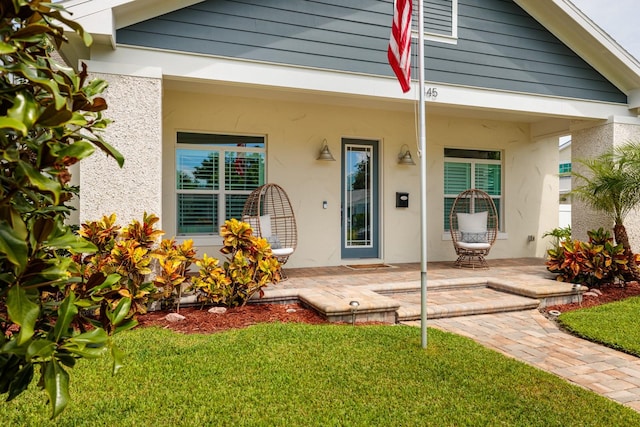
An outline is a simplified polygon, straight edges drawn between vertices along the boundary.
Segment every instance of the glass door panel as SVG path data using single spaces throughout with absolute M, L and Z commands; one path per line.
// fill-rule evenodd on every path
M 378 243 L 379 239 L 378 200 L 378 174 L 377 141 L 369 141 L 344 139 L 342 154 L 342 254 L 343 258 L 372 258 L 379 257 Z

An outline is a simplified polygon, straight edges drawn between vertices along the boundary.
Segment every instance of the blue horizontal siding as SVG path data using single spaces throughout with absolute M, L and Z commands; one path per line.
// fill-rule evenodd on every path
M 386 59 L 392 12 L 392 0 L 223 0 L 209 0 L 118 30 L 117 43 L 220 56 L 387 76 L 393 75 Z M 539 94 L 625 103 L 627 97 L 511 0 L 459 0 L 458 40 L 456 45 L 433 42 L 426 42 L 426 77 L 428 81 Z M 428 0 L 425 4 L 425 29 L 433 34 L 451 35 L 451 0 Z

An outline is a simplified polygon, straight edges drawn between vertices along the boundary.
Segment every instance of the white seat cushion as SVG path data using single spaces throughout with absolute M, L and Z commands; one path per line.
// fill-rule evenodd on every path
M 464 242 L 460 241 L 462 242 L 456 242 L 455 244 L 459 247 L 464 249 L 475 250 L 482 250 L 491 248 L 491 244 L 487 243 L 470 243 Z
M 291 255 L 294 251 L 294 249 L 292 248 L 280 248 L 278 249 L 272 249 L 272 252 L 274 256 L 282 256 Z

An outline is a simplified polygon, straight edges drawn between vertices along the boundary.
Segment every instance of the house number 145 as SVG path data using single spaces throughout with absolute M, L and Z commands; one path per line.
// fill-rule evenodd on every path
M 438 94 L 438 91 L 437 87 L 428 87 L 426 88 L 425 89 L 425 96 L 428 98 L 434 99 L 437 98 Z

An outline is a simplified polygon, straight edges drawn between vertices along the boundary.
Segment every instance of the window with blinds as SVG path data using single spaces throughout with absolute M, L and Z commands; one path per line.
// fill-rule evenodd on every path
M 424 36 L 426 40 L 445 42 L 453 43 L 458 37 L 458 0 L 426 0 L 424 3 L 424 15 L 423 19 L 424 29 Z M 412 10 L 412 30 L 416 37 L 418 29 L 418 6 L 416 2 Z
M 571 173 L 572 171 L 572 166 L 571 162 L 563 162 L 559 164 L 559 174 L 563 175 L 567 175 Z
M 264 184 L 266 152 L 264 136 L 225 135 L 178 132 L 177 136 L 176 159 L 177 225 L 177 235 L 218 235 L 220 227 L 229 218 L 240 218 L 246 198 L 256 188 Z
M 454 201 L 458 194 L 468 189 L 475 188 L 485 191 L 491 196 L 498 212 L 500 228 L 502 230 L 502 164 L 500 151 L 473 150 L 467 149 L 445 149 L 444 180 L 444 229 L 449 230 L 449 214 Z

